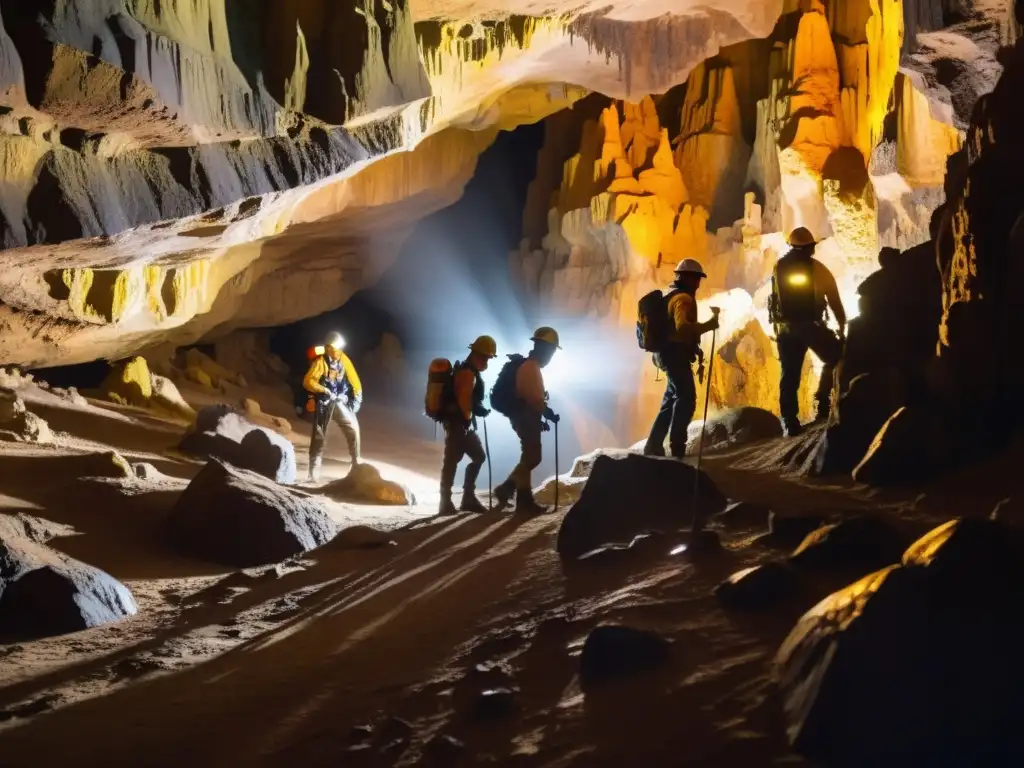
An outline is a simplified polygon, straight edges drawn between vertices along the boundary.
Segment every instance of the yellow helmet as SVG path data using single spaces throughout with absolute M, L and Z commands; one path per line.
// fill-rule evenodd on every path
M 325 336 L 324 347 L 331 347 L 339 351 L 343 350 L 345 346 L 345 341 L 342 335 L 336 331 L 332 331 Z
M 815 238 L 807 228 L 802 226 L 793 230 L 787 239 L 788 244 L 792 247 L 801 247 L 812 246 L 816 244 Z
M 559 340 L 559 336 L 556 330 L 550 327 L 539 327 L 531 338 L 531 341 L 538 342 L 546 342 L 560 349 Z
M 470 345 L 469 349 L 473 352 L 488 358 L 495 358 L 497 355 L 497 349 L 496 342 L 491 336 L 485 335 L 480 336 Z

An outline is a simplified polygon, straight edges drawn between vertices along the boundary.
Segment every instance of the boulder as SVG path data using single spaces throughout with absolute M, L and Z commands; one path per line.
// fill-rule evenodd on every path
M 152 393 L 150 404 L 155 407 L 190 423 L 195 420 L 197 416 L 196 411 L 188 404 L 180 393 L 173 381 L 166 377 L 151 373 Z
M 484 689 L 476 698 L 473 707 L 473 717 L 482 720 L 492 720 L 508 716 L 514 713 L 518 708 L 515 693 L 512 689 L 504 687 Z
M 140 407 L 148 407 L 152 393 L 152 385 L 151 374 L 146 360 L 142 356 L 137 356 L 113 365 L 111 371 L 102 383 L 100 388 L 105 398 L 119 404 Z
M 182 439 L 178 446 L 180 450 L 205 458 L 215 458 L 245 469 L 252 470 L 281 483 L 294 483 L 296 478 L 296 463 L 294 445 L 285 438 L 271 431 L 251 423 L 240 414 L 226 406 L 207 406 L 198 412 L 193 430 Z
M 905 407 L 900 409 L 887 420 L 874 439 L 863 458 L 853 471 L 853 478 L 858 482 L 873 486 L 893 486 L 917 483 L 937 475 L 950 466 L 954 453 L 949 433 L 940 417 L 923 407 Z
M 799 581 L 796 573 L 787 563 L 776 561 L 738 571 L 721 583 L 715 590 L 716 597 L 724 607 L 739 610 L 753 610 L 771 607 L 777 602 L 794 594 Z
M 630 454 L 615 458 L 605 455 L 597 456 L 591 474 L 578 499 L 565 515 L 558 533 L 557 550 L 563 557 L 576 557 L 608 544 L 629 542 L 638 534 L 648 530 L 675 531 L 691 523 L 694 483 L 699 475 L 697 470 L 679 460 Z M 728 502 L 709 477 L 701 471 L 699 480 L 697 508 L 705 518 L 724 509 Z
M 28 530 L 6 516 L 0 516 L 0 636 L 28 639 L 69 633 L 121 620 L 135 614 L 138 610 L 133 596 L 125 586 L 104 571 L 76 560 L 18 532 Z
M 740 407 L 731 409 L 708 420 L 704 429 L 704 451 L 725 449 L 760 440 L 782 437 L 782 427 L 779 418 L 769 411 L 754 407 Z M 701 431 L 702 421 L 690 425 L 686 450 L 687 454 L 696 454 L 698 449 L 698 441 Z
M 825 475 L 850 472 L 861 461 L 879 430 L 895 412 L 906 404 L 909 392 L 906 376 L 897 368 L 858 375 L 850 382 L 848 390 L 840 397 L 836 413 L 825 432 L 815 457 L 814 474 Z
M 323 545 L 335 536 L 338 529 L 322 504 L 305 494 L 287 489 L 256 473 L 211 460 L 189 484 L 173 508 L 169 520 L 170 534 L 176 546 L 184 553 L 233 567 L 248 567 L 281 561 Z
M 728 528 L 752 528 L 767 529 L 772 512 L 768 506 L 749 502 L 733 502 L 717 516 L 716 520 Z
M 40 417 L 28 411 L 23 400 L 13 390 L 0 390 L 0 440 L 11 442 L 27 442 L 43 444 L 49 444 L 53 442 L 53 435 L 47 422 Z
M 378 505 L 392 505 L 403 506 L 415 504 L 415 498 L 411 491 L 401 484 L 383 479 L 378 469 L 368 463 L 361 463 L 352 467 L 345 477 L 331 482 L 322 487 L 319 492 L 337 501 Z
M 239 454 L 240 466 L 251 470 L 283 484 L 293 484 L 296 480 L 296 461 L 294 445 L 288 440 L 275 432 L 257 426 L 246 434 L 241 441 Z
M 882 517 L 873 515 L 858 515 L 833 524 L 824 525 L 809 533 L 790 557 L 791 562 L 801 567 L 820 568 L 845 568 L 862 566 L 871 571 L 899 561 L 900 557 L 909 543 L 907 538 Z
M 670 644 L 668 640 L 653 632 L 617 625 L 601 625 L 594 628 L 588 635 L 584 643 L 580 659 L 579 676 L 580 686 L 585 692 L 594 685 L 613 679 L 645 672 L 667 663 L 670 657 Z
M 789 738 L 796 752 L 818 764 L 847 768 L 896 765 L 947 766 L 1004 766 L 1024 764 L 1024 658 L 1019 649 L 1024 631 L 1024 615 L 1017 609 L 1024 584 L 1024 534 L 1019 530 L 991 520 L 955 520 L 936 528 L 909 547 L 900 563 L 867 576 L 824 599 L 801 618 L 778 652 L 774 666 Z
M 781 514 L 773 510 L 768 515 L 768 543 L 772 545 L 787 548 L 796 546 L 805 540 L 807 536 L 826 523 L 826 519 L 824 515 L 812 513 L 806 514 Z

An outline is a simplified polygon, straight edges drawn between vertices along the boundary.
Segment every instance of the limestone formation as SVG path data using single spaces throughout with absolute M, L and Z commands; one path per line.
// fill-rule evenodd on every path
M 785 251 L 785 233 L 801 224 L 821 239 L 817 255 L 836 274 L 849 316 L 857 316 L 856 286 L 876 269 L 880 247 L 926 248 L 932 215 L 942 201 L 947 158 L 959 151 L 967 124 L 963 108 L 993 86 L 999 67 L 994 58 L 998 46 L 1016 39 L 1016 25 L 999 4 L 969 4 L 952 26 L 936 2 L 823 2 L 787 3 L 770 36 L 727 46 L 692 70 L 686 83 L 650 100 L 612 102 L 595 116 L 593 103 L 579 102 L 571 111 L 577 118 L 549 118 L 524 221 L 525 241 L 510 261 L 521 284 L 559 309 L 603 318 L 611 324 L 632 325 L 637 297 L 669 281 L 673 263 L 686 256 L 701 259 L 708 273 L 702 295 L 709 304 L 721 293 L 742 290 L 754 299 L 749 308 L 736 301 L 724 308 L 758 320 L 766 337 L 771 334 L 764 305 L 772 263 Z M 713 406 L 749 404 L 778 412 L 773 347 L 750 328 L 738 337 L 721 334 L 737 355 L 719 365 L 723 377 L 713 383 Z M 651 375 L 642 375 L 643 402 L 657 402 Z M 926 325 L 930 307 L 914 305 L 921 318 Z M 563 162 L 560 179 L 544 166 Z M 572 132 L 578 136 L 575 154 L 569 150 Z M 636 421 L 648 422 L 652 405 Z M 802 415 L 810 415 L 809 403 L 802 403 Z M 900 71 L 901 53 L 910 66 Z
M 186 344 L 236 328 L 287 323 L 334 308 L 381 275 L 418 218 L 455 200 L 496 130 L 536 121 L 573 103 L 592 89 L 627 99 L 670 88 L 721 45 L 769 33 L 782 5 L 720 1 L 668 10 L 660 0 L 635 3 L 624 21 L 602 6 L 482 8 L 437 0 L 412 7 L 405 0 L 295 3 L 285 0 L 261 3 L 202 0 L 196 3 L 6 2 L 0 10 L 0 163 L 5 183 L 0 199 L 0 325 L 0 361 L 39 365 L 125 358 L 156 342 Z

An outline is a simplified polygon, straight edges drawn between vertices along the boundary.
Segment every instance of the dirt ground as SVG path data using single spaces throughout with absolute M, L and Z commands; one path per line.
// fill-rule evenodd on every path
M 411 507 L 381 508 L 330 503 L 331 515 L 344 524 L 386 531 L 393 544 L 367 548 L 352 534 L 279 566 L 236 572 L 178 556 L 163 541 L 162 524 L 172 504 L 201 464 L 172 450 L 185 428 L 142 411 L 91 401 L 84 407 L 30 386 L 21 394 L 58 435 L 58 446 L 0 445 L 0 512 L 21 512 L 70 526 L 77 532 L 49 544 L 110 573 L 131 588 L 140 609 L 131 620 L 66 636 L 0 647 L 0 766 L 309 766 L 418 764 L 430 738 L 444 734 L 462 741 L 466 749 L 435 764 L 571 766 L 749 766 L 802 764 L 789 754 L 770 678 L 771 658 L 799 615 L 845 581 L 842 573 L 824 577 L 772 612 L 740 618 L 721 609 L 711 591 L 727 574 L 781 554 L 756 539 L 764 528 L 735 521 L 719 529 L 726 551 L 705 558 L 662 551 L 627 553 L 592 564 L 562 564 L 553 548 L 562 511 L 535 519 L 490 515 L 434 518 L 440 445 L 409 439 L 380 411 L 364 409 L 368 457 L 386 476 L 411 486 L 419 502 Z M 1012 464 L 969 471 L 929 488 L 879 494 L 844 483 L 819 483 L 748 468 L 774 446 L 760 444 L 705 458 L 710 475 L 730 499 L 764 504 L 781 513 L 883 511 L 915 534 L 953 515 L 985 515 L 1012 490 Z M 592 626 L 609 621 L 655 630 L 675 642 L 670 667 L 582 696 L 576 676 L 580 646 Z M 111 450 L 154 465 L 167 478 L 154 481 L 88 480 L 61 473 L 60 455 Z M 513 711 L 490 720 L 477 711 L 481 691 L 498 687 L 515 690 Z M 331 436 L 325 481 L 348 471 L 341 437 Z M 294 438 L 304 477 L 305 425 L 297 421 Z M 363 726 L 374 727 L 375 747 L 362 750 Z

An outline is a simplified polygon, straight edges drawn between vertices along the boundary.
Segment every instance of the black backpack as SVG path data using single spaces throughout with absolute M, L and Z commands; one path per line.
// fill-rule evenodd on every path
M 821 321 L 824 316 L 824 307 L 817 298 L 813 278 L 813 259 L 784 257 L 777 263 L 774 273 L 773 321 L 788 323 L 812 323 Z
M 673 291 L 664 296 L 660 290 L 654 290 L 641 298 L 638 304 L 637 338 L 640 348 L 648 352 L 662 352 L 668 343 L 672 325 L 668 310 L 668 301 L 678 291 Z
M 490 405 L 492 409 L 507 417 L 511 416 L 517 411 L 521 401 L 516 392 L 516 378 L 519 367 L 527 360 L 524 356 L 517 354 L 507 355 L 508 361 L 502 368 L 490 393 Z

